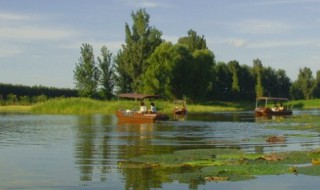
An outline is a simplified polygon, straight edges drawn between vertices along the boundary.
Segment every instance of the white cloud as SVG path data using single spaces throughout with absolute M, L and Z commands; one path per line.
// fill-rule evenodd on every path
M 319 3 L 319 0 L 270 0 L 272 1 L 268 0 L 270 1 L 265 1 L 257 2 L 257 4 L 264 5 L 280 5 L 297 3 L 302 4 L 308 3 L 312 2 L 310 3 L 316 2 L 314 3 Z
M 24 21 L 31 20 L 32 18 L 32 16 L 20 14 L 10 13 L 0 13 L 0 21 Z
M 269 34 L 282 33 L 292 29 L 292 26 L 291 26 L 286 23 L 278 21 L 268 20 L 248 19 L 250 20 L 244 20 L 240 22 L 231 24 L 227 24 L 231 27 L 236 31 L 239 32 L 243 33 L 260 35 L 263 34 Z
M 227 44 L 228 44 L 235 47 L 245 47 L 247 45 L 247 41 L 243 39 L 229 39 L 231 40 L 227 40 Z
M 55 28 L 36 27 L 30 26 L 20 26 L 10 27 L 6 26 L 8 27 L 0 27 L 0 39 L 7 40 L 55 40 L 59 40 L 67 38 L 72 36 L 76 33 L 70 30 Z
M 256 42 L 248 44 L 247 48 L 270 48 L 275 47 L 296 46 L 301 46 L 314 44 L 315 43 L 309 40 L 298 40 L 292 41 L 293 40 L 284 41 L 286 40 L 281 41 L 277 40 L 279 41 L 268 41 Z
M 161 7 L 168 6 L 162 3 L 159 3 L 159 1 L 151 0 L 127 0 L 127 4 L 129 4 L 129 5 L 141 8 L 152 8 Z

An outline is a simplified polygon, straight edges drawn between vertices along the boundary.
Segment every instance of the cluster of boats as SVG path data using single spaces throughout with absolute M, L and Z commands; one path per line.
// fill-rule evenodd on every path
M 270 97 L 258 97 L 257 99 L 256 97 L 255 115 L 258 116 L 273 116 L 288 115 L 292 115 L 292 111 L 290 106 L 287 105 L 287 102 L 290 100 L 286 98 Z M 167 114 L 159 113 L 153 113 L 149 112 L 145 113 L 141 113 L 136 111 L 126 110 L 117 110 L 116 113 L 116 117 L 117 115 L 119 121 L 126 123 L 152 123 L 158 121 L 164 121 L 169 120 L 169 116 Z M 183 108 L 177 108 L 177 107 L 173 109 L 173 118 L 179 117 L 183 117 L 187 114 L 187 110 L 185 106 L 181 107 Z

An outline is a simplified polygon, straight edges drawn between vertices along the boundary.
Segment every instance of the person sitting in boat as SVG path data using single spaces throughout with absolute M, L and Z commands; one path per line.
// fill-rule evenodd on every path
M 279 111 L 279 108 L 277 104 L 274 104 L 273 108 L 272 106 L 272 111 Z
M 187 108 L 186 108 L 185 104 L 183 104 L 181 109 L 182 110 L 180 111 L 187 112 Z
M 156 113 L 157 111 L 157 110 L 153 102 L 150 104 L 150 113 Z
M 147 107 L 146 107 L 144 102 L 141 102 L 140 104 L 140 108 L 139 113 L 147 113 Z
M 282 103 L 283 102 L 281 102 L 278 110 L 281 111 L 283 111 L 285 109 Z

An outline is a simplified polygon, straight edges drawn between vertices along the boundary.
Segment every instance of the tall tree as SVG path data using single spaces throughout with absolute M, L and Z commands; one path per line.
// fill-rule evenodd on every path
M 196 31 L 195 31 L 191 29 L 188 32 L 188 36 L 182 37 L 178 39 L 178 43 L 181 44 L 183 44 L 187 46 L 191 52 L 196 51 L 194 50 L 208 49 L 207 46 L 206 41 L 203 35 L 202 36 L 198 36 Z
M 149 26 L 149 19 L 150 17 L 144 9 L 139 9 L 136 13 L 132 12 L 131 16 L 133 21 L 131 29 L 127 23 L 125 25 L 125 32 L 126 34 L 125 39 L 125 43 L 122 47 L 122 50 L 118 52 L 115 62 L 117 64 L 116 68 L 118 73 L 118 77 L 117 81 L 125 81 L 130 82 L 131 88 L 123 87 L 119 85 L 126 85 L 122 83 L 117 84 L 121 90 L 132 91 L 137 91 L 139 86 L 141 83 L 140 79 L 140 75 L 144 73 L 149 65 L 148 65 L 146 61 L 149 57 L 154 51 L 156 47 L 160 45 L 162 42 L 161 36 L 162 32 L 155 28 Z
M 256 96 L 255 95 L 255 79 L 252 73 L 252 68 L 247 65 L 242 65 L 239 69 L 239 75 L 238 77 L 239 81 L 240 93 L 239 100 L 244 100 L 248 101 L 255 100 Z
M 320 70 L 318 70 L 316 74 L 315 85 L 315 86 L 314 90 L 313 95 L 315 98 L 320 98 Z
M 82 44 L 81 51 L 81 56 L 76 64 L 76 67 L 74 71 L 74 77 L 76 88 L 78 91 L 80 96 L 87 97 L 94 97 L 96 94 L 98 85 L 99 75 L 99 71 L 96 65 L 94 58 L 93 49 L 91 45 L 86 43 Z
M 109 100 L 113 97 L 114 83 L 114 78 L 112 60 L 112 54 L 105 45 L 101 49 L 101 57 L 98 57 L 98 65 L 100 70 L 101 76 L 100 74 L 100 79 L 99 81 L 102 88 L 102 92 L 103 96 Z
M 192 89 L 190 84 L 194 83 L 194 72 L 195 68 L 194 59 L 192 55 L 188 49 L 184 46 L 179 44 L 173 45 L 169 42 L 165 42 L 157 48 L 148 61 L 150 65 L 146 71 L 146 73 L 141 77 L 143 92 L 159 94 L 167 98 L 172 99 L 192 98 L 193 89 Z
M 309 99 L 313 98 L 312 94 L 314 89 L 315 79 L 313 78 L 311 69 L 307 67 L 303 67 L 305 68 L 300 69 L 302 68 L 299 69 L 299 73 L 298 77 L 297 82 L 302 91 L 304 98 L 305 99 Z
M 192 90 L 191 98 L 196 101 L 204 101 L 207 97 L 208 99 L 209 92 L 212 88 L 213 79 L 212 81 L 212 75 L 214 75 L 213 70 L 215 64 L 214 55 L 210 50 L 206 49 L 202 49 L 200 50 L 195 50 L 192 55 L 194 59 L 194 70 L 189 72 L 191 73 L 189 74 L 193 74 L 193 84 L 195 84 L 190 86 Z
M 115 58 L 115 62 L 116 64 L 114 65 L 115 69 L 114 77 L 116 86 L 115 87 L 115 92 L 118 93 L 132 92 L 132 88 L 131 86 L 132 82 L 132 78 L 129 75 L 126 69 L 126 63 L 127 65 L 126 58 L 122 50 L 119 50 Z
M 229 69 L 232 74 L 232 85 L 231 89 L 233 98 L 234 100 L 238 99 L 238 98 L 240 94 L 240 90 L 239 81 L 238 72 L 240 68 L 240 66 L 238 62 L 234 60 L 235 61 L 230 61 L 228 64 Z
M 256 85 L 255 87 L 256 97 L 259 97 L 264 95 L 264 90 L 262 82 L 262 76 L 263 66 L 260 60 L 259 59 L 255 59 L 253 62 L 253 71 L 256 77 Z
M 214 82 L 215 80 L 211 94 L 212 97 L 217 100 L 230 100 L 230 96 L 232 87 L 232 74 L 229 69 L 226 63 L 222 62 L 218 62 L 216 66 L 214 68 L 214 74 L 215 72 L 214 78 L 215 76 Z
M 172 87 L 171 88 L 172 74 L 172 69 L 174 65 L 171 58 L 171 49 L 173 45 L 169 42 L 165 42 L 158 46 L 154 52 L 150 57 L 148 61 L 150 65 L 147 69 L 145 73 L 141 77 L 142 85 L 140 86 L 139 91 L 149 94 L 156 94 L 166 98 L 172 99 L 175 98 L 171 91 Z
M 285 70 L 281 69 L 280 68 L 277 72 L 276 70 L 276 76 L 277 86 L 278 96 L 281 97 L 290 97 L 290 88 L 292 84 L 290 79 L 286 74 Z
M 172 71 L 172 80 L 171 82 L 172 92 L 175 96 L 177 99 L 192 98 L 192 93 L 193 89 L 189 87 L 193 84 L 193 80 L 195 76 L 193 72 L 195 68 L 194 62 L 194 59 L 191 53 L 186 47 L 182 45 L 176 44 L 171 49 L 171 59 L 173 64 Z

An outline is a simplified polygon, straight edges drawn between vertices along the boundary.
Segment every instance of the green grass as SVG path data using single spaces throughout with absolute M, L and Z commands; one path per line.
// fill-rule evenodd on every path
M 0 112 L 30 112 L 32 108 L 32 106 L 28 106 L 16 105 L 11 105 L 7 106 L 0 106 Z
M 140 105 L 140 101 L 128 100 L 122 100 L 104 101 L 96 100 L 85 98 L 59 98 L 57 99 L 52 99 L 45 102 L 34 105 L 31 110 L 32 113 L 42 114 L 92 114 L 96 113 L 107 114 L 112 114 L 118 109 L 125 109 L 138 110 Z M 227 111 L 244 110 L 248 104 L 231 103 L 219 102 L 212 102 L 205 104 L 187 104 L 187 108 L 189 112 L 204 112 Z M 173 109 L 178 105 L 170 101 L 158 100 L 144 100 L 148 108 L 150 107 L 150 103 L 154 102 L 159 112 L 171 114 Z
M 312 100 L 297 100 L 291 101 L 288 103 L 292 106 L 293 110 L 294 108 L 309 109 L 315 109 L 320 108 L 320 99 L 314 99 Z

